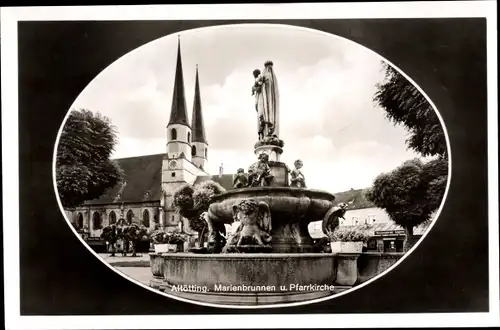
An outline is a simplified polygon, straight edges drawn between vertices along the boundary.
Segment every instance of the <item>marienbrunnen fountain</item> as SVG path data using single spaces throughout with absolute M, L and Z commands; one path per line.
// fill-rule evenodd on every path
M 262 72 L 256 68 L 253 73 L 255 80 L 252 90 L 255 100 L 256 120 L 259 139 L 253 148 L 257 161 L 249 166 L 247 173 L 241 167 L 235 177 L 234 189 L 214 196 L 207 212 L 202 215 L 207 222 L 209 230 L 208 240 L 212 253 L 200 254 L 191 252 L 167 253 L 150 253 L 152 278 L 150 286 L 166 293 L 194 301 L 222 305 L 265 305 L 282 304 L 312 300 L 336 294 L 370 278 L 381 272 L 376 265 L 365 274 L 358 268 L 358 258 L 362 253 L 327 253 L 318 251 L 308 231 L 309 222 L 322 220 L 323 233 L 332 232 L 337 227 L 346 210 L 346 203 L 335 204 L 335 196 L 327 192 L 307 188 L 304 176 L 301 171 L 302 161 L 296 160 L 292 169 L 279 160 L 285 144 L 279 137 L 279 89 L 272 61 L 266 61 Z M 225 224 L 232 224 L 239 221 L 239 227 L 225 240 Z

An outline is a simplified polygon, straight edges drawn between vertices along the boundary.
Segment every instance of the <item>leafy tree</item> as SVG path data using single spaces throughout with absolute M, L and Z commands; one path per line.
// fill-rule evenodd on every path
M 88 110 L 82 109 L 80 110 L 72 110 L 60 136 L 56 159 L 56 181 L 59 195 L 63 206 L 70 209 L 80 205 L 85 201 L 100 197 L 106 189 L 114 187 L 123 178 L 123 172 L 117 163 L 109 158 L 117 142 L 117 132 L 115 127 L 110 123 L 109 119 L 99 114 L 95 114 Z
M 101 238 L 105 240 L 109 243 L 111 250 L 111 256 L 115 256 L 116 248 L 115 250 L 115 245 L 119 237 L 119 232 L 116 225 L 112 224 L 103 228 L 101 235 Z
M 425 163 L 417 158 L 412 160 L 408 160 L 391 172 L 380 174 L 375 180 L 372 187 L 366 193 L 366 197 L 378 207 L 383 208 L 394 222 L 404 228 L 406 232 L 406 237 L 404 246 L 405 251 L 409 250 L 414 244 L 413 228 L 425 222 L 430 220 L 432 213 L 438 208 L 441 203 L 444 193 L 442 182 L 447 180 L 447 167 L 441 158 Z
M 408 147 L 414 150 L 424 156 L 434 156 L 438 155 L 443 158 L 447 158 L 447 150 L 445 134 L 438 117 L 435 111 L 423 95 L 419 92 L 415 86 L 411 83 L 402 75 L 387 63 L 383 62 L 383 68 L 385 71 L 385 77 L 384 81 L 376 86 L 377 90 L 374 96 L 374 100 L 379 106 L 385 110 L 386 117 L 395 124 L 401 124 L 407 129 L 410 134 L 407 143 Z
M 221 185 L 213 181 L 209 180 L 194 186 L 187 184 L 180 187 L 174 194 L 174 198 L 173 205 L 181 215 L 189 220 L 189 224 L 191 229 L 199 233 L 199 237 L 200 245 L 203 246 L 204 236 L 206 230 L 207 224 L 205 220 L 201 216 L 203 212 L 207 211 L 212 197 L 221 193 L 225 192 L 225 190 Z

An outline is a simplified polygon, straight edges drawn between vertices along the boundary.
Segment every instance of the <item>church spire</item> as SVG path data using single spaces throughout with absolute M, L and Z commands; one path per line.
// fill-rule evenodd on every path
M 168 125 L 175 124 L 183 124 L 189 126 L 189 123 L 187 115 L 187 108 L 186 104 L 185 93 L 182 64 L 180 44 L 180 38 L 178 39 L 177 60 L 174 85 L 171 111 Z
M 200 142 L 208 144 L 206 140 L 206 137 L 202 112 L 201 100 L 199 82 L 198 65 L 196 65 L 196 71 L 195 90 L 193 106 L 192 117 L 192 131 L 193 135 L 192 140 L 194 142 Z

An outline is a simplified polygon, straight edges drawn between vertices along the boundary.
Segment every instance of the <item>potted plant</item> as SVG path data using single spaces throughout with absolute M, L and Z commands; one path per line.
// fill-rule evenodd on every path
M 119 233 L 117 229 L 116 225 L 112 224 L 103 228 L 103 230 L 100 236 L 102 238 L 109 244 L 109 252 L 112 254 L 110 256 L 114 257 L 116 252 L 116 246 L 115 246 L 119 237 Z
M 166 241 L 166 237 L 167 233 L 162 229 L 155 229 L 150 235 L 150 240 L 153 245 L 154 249 L 156 253 L 168 252 L 168 247 Z
M 336 253 L 340 252 L 345 253 L 361 253 L 364 243 L 369 237 L 362 231 L 357 230 L 353 228 L 343 227 L 337 227 L 333 232 L 328 235 L 329 236 L 332 253 Z
M 181 233 L 177 233 L 173 232 L 167 234 L 167 244 L 169 244 L 169 251 L 174 252 L 181 250 L 179 247 L 186 241 L 186 238 Z
M 154 246 L 154 251 L 157 253 L 172 252 L 176 252 L 179 250 L 178 246 L 184 243 L 186 239 L 183 234 L 177 233 L 172 232 L 168 233 L 161 229 L 159 229 L 152 232 L 150 236 L 152 242 Z

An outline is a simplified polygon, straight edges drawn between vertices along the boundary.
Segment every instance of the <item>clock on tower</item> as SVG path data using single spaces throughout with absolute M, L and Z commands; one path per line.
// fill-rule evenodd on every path
M 169 169 L 176 169 L 177 167 L 177 162 L 175 160 L 171 160 L 169 163 Z

